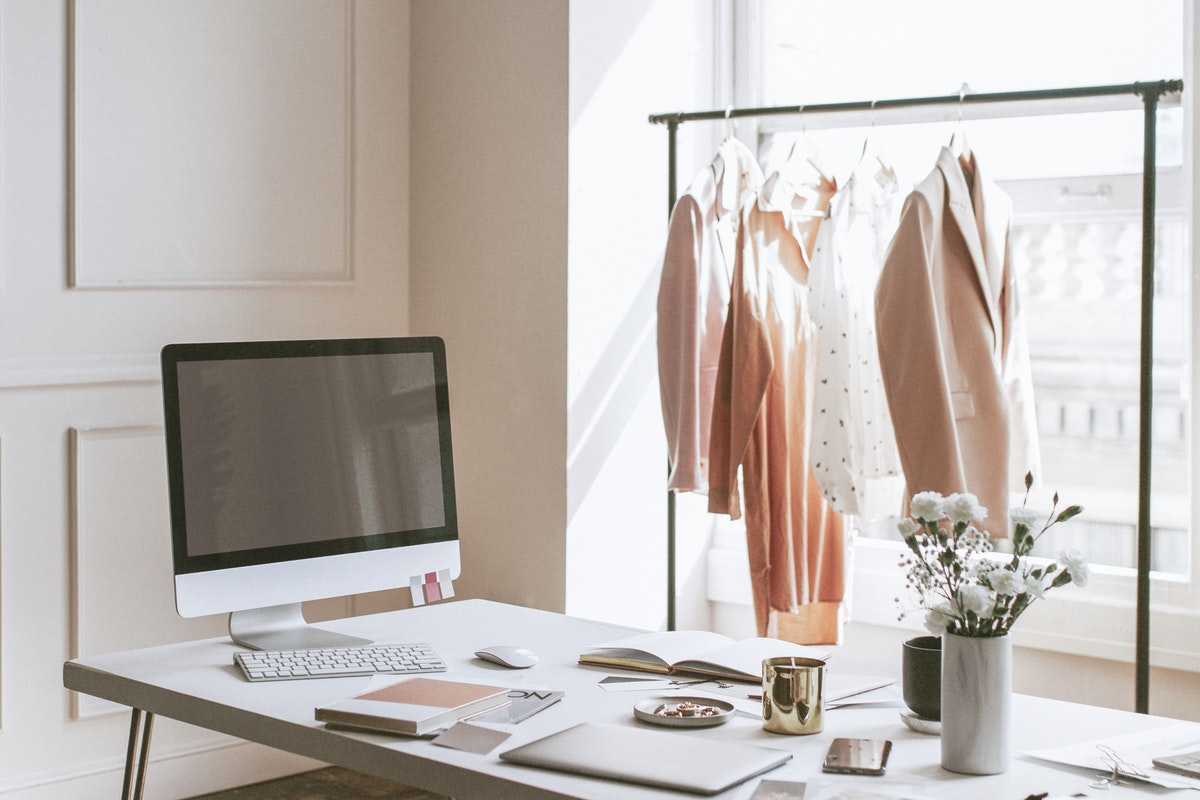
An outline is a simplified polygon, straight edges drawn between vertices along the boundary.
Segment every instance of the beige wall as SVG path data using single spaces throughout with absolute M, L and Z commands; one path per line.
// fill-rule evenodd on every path
M 441 334 L 447 343 L 463 570 L 456 592 L 553 610 L 563 610 L 565 599 L 566 453 L 567 117 L 568 110 L 567 3 L 554 0 L 503 2 L 418 0 L 412 4 L 411 163 L 410 200 L 410 310 L 413 334 Z

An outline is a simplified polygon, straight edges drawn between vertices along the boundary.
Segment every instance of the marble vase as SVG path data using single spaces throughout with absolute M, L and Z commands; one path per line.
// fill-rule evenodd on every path
M 1011 639 L 1007 636 L 984 638 L 946 634 L 943 639 L 941 715 L 941 759 L 943 768 L 958 773 L 979 775 L 998 774 L 1008 769 L 1010 759 L 1011 699 Z

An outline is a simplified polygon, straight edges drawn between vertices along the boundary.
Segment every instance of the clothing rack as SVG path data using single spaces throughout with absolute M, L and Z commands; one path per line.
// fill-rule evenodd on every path
M 846 120 L 866 115 L 872 125 L 878 113 L 885 116 L 899 109 L 940 106 L 957 107 L 960 121 L 965 107 L 998 103 L 1028 104 L 1046 101 L 1084 100 L 1120 96 L 1140 96 L 1144 110 L 1139 409 L 1139 474 L 1138 499 L 1135 668 L 1135 708 L 1138 713 L 1148 713 L 1149 687 L 1150 576 L 1152 548 L 1150 505 L 1153 391 L 1153 310 L 1156 176 L 1156 114 L 1161 97 L 1182 93 L 1182 79 L 1125 84 L 991 93 L 969 93 L 965 83 L 960 93 L 952 95 L 830 103 L 810 105 L 743 108 L 655 114 L 648 117 L 651 124 L 666 124 L 668 131 L 668 216 L 677 201 L 677 135 L 679 126 L 685 122 L 775 116 L 797 116 L 807 121 L 816 116 L 833 116 L 835 125 L 850 126 Z M 676 556 L 675 535 L 675 495 L 667 492 L 667 629 L 675 629 Z

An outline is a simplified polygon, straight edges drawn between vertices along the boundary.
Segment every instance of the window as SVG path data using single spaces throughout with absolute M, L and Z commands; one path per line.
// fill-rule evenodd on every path
M 1013 252 L 1027 315 L 1045 485 L 1086 508 L 1084 516 L 1063 526 L 1044 548 L 1050 555 L 1065 546 L 1079 546 L 1102 576 L 1100 591 L 1125 592 L 1136 558 L 1141 237 L 1142 105 L 1132 96 L 1118 102 L 1042 102 L 1007 108 L 941 106 L 905 116 L 759 118 L 753 132 L 766 162 L 802 137 L 826 168 L 839 176 L 849 173 L 869 137 L 909 185 L 929 174 L 939 149 L 960 129 L 1014 202 Z M 775 106 L 956 94 L 961 91 L 992 92 L 1116 84 L 1184 77 L 1190 20 L 1182 0 L 1153 0 L 1138 5 L 1136 14 L 1119 0 L 1067 0 L 1050 4 L 1029 0 L 998 4 L 855 2 L 746 1 L 738 12 L 750 33 L 741 40 L 738 62 L 751 78 L 739 103 Z M 1158 117 L 1152 526 L 1155 530 L 1154 567 L 1161 582 L 1190 585 L 1193 559 L 1190 472 L 1192 347 L 1189 170 L 1191 161 L 1187 112 L 1176 97 L 1161 104 Z M 868 533 L 881 539 L 896 538 L 887 524 Z

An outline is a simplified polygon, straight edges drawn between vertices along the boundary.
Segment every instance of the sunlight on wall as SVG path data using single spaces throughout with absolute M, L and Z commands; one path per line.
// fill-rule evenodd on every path
M 661 627 L 666 614 L 666 449 L 658 396 L 654 312 L 667 218 L 667 138 L 665 128 L 648 123 L 650 113 L 712 106 L 715 63 L 712 52 L 715 5 L 687 0 L 653 0 L 615 5 L 597 0 L 573 0 L 570 10 L 571 96 L 568 317 L 568 468 L 567 613 L 644 627 Z M 679 582 L 684 591 L 703 591 L 693 576 L 705 541 L 701 534 L 680 542 Z M 692 151 L 710 149 L 710 131 L 698 130 L 680 137 L 681 164 L 693 164 Z

